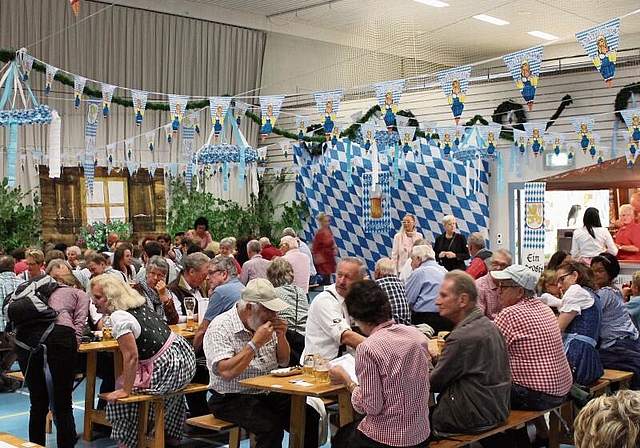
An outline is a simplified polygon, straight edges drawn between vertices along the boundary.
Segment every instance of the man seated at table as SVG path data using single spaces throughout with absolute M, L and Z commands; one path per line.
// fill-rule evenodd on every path
M 477 292 L 475 282 L 471 276 L 461 271 L 451 271 L 446 274 L 436 301 L 441 316 L 450 320 L 455 326 L 448 336 L 430 377 L 430 386 L 431 392 L 439 393 L 437 404 L 432 413 L 432 433 L 437 437 L 464 433 L 473 434 L 487 431 L 505 422 L 509 415 L 509 403 L 511 387 L 511 379 L 508 352 L 504 338 L 496 326 L 484 316 L 482 312 L 476 305 Z
M 404 283 L 400 280 L 396 274 L 394 261 L 389 258 L 382 258 L 375 264 L 374 278 L 379 287 L 385 291 L 389 299 L 393 318 L 397 324 L 411 325 L 411 316 L 409 306 L 407 302 Z
M 285 429 L 289 428 L 291 399 L 288 395 L 248 388 L 240 384 L 240 380 L 267 374 L 279 366 L 285 366 L 289 363 L 290 348 L 286 338 L 287 322 L 277 317 L 277 312 L 285 309 L 289 306 L 276 296 L 275 289 L 268 280 L 260 278 L 250 281 L 242 291 L 242 298 L 234 307 L 213 319 L 204 336 L 204 350 L 210 374 L 209 388 L 212 395 L 209 400 L 209 408 L 216 417 L 236 424 L 256 435 L 256 448 L 281 448 Z M 319 415 L 307 405 L 305 437 L 305 447 L 314 448 L 318 446 L 318 427 Z
M 330 368 L 330 377 L 333 384 L 346 384 L 352 394 L 351 399 L 354 409 L 365 417 L 361 422 L 355 422 L 341 428 L 332 441 L 332 448 L 357 448 L 412 447 L 423 446 L 429 435 L 429 381 L 428 368 L 430 361 L 426 337 L 418 330 L 409 326 L 396 324 L 393 320 L 388 295 L 372 280 L 363 280 L 353 284 L 346 296 L 345 303 L 350 314 L 364 334 L 368 336 L 357 348 L 355 366 L 358 385 L 354 382 L 344 368 L 337 366 Z
M 511 265 L 513 260 L 510 251 L 503 249 L 498 249 L 493 255 L 489 264 L 489 273 L 488 273 L 476 280 L 476 285 L 478 294 L 477 305 L 489 319 L 493 321 L 498 313 L 502 310 L 502 306 L 498 292 L 498 281 L 491 276 L 491 272 L 502 270 Z
M 536 298 L 534 290 L 539 277 L 527 267 L 520 265 L 512 265 L 501 271 L 492 271 L 491 276 L 499 282 L 498 290 L 504 309 L 496 316 L 495 324 L 505 337 L 509 354 L 509 362 L 512 374 L 511 409 L 534 410 L 542 410 L 554 408 L 562 404 L 573 383 L 572 373 L 565 354 L 561 334 L 554 314 L 549 307 Z M 537 438 L 541 441 L 550 437 L 543 417 L 536 422 Z M 518 432 L 521 442 L 520 446 L 528 446 L 529 439 L 525 427 L 523 431 Z
M 467 243 L 472 260 L 466 270 L 467 273 L 477 280 L 488 273 L 490 258 L 492 257 L 493 253 L 486 248 L 485 239 L 483 235 L 477 231 L 469 235 Z
M 348 257 L 341 260 L 336 270 L 336 283 L 328 287 L 314 298 L 309 308 L 305 336 L 305 348 L 301 356 L 301 360 L 308 354 L 318 354 L 323 357 L 331 359 L 340 356 L 348 350 L 352 352 L 365 338 L 351 329 L 351 320 L 344 301 L 349 289 L 354 282 L 364 279 L 366 275 L 366 266 L 362 260 L 352 257 Z

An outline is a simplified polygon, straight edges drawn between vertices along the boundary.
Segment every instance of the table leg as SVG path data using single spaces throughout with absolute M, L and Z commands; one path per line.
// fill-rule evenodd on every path
M 354 410 L 351 401 L 351 395 L 348 390 L 344 389 L 338 393 L 339 405 L 339 413 L 340 425 L 341 427 L 354 421 Z
M 306 415 L 306 396 L 298 395 L 291 395 L 291 408 L 290 423 L 289 448 L 303 448 L 304 446 Z
M 97 357 L 97 352 L 87 352 L 86 379 L 85 404 L 84 420 L 83 439 L 86 441 L 92 441 L 92 420 L 95 407 L 95 391 L 96 379 Z

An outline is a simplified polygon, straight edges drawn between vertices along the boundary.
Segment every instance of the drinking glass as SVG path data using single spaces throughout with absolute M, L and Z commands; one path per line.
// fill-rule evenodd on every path
M 194 320 L 195 303 L 195 298 L 191 297 L 184 297 L 184 304 L 186 311 L 187 318 L 186 323 L 186 331 L 194 331 L 196 328 Z
M 321 357 L 317 357 L 315 361 L 314 370 L 314 375 L 316 383 L 329 383 L 329 359 Z
M 303 375 L 307 377 L 313 378 L 314 376 L 315 357 L 317 357 L 313 354 L 307 354 L 304 359 L 303 366 Z

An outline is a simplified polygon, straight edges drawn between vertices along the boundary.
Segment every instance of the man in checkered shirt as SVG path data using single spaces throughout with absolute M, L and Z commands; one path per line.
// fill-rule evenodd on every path
M 396 274 L 395 269 L 395 263 L 389 258 L 382 258 L 376 263 L 374 273 L 374 278 L 377 284 L 387 293 L 391 307 L 393 318 L 397 324 L 411 325 L 410 310 L 406 298 L 405 288 L 403 283 Z
M 261 448 L 281 448 L 284 430 L 289 430 L 290 410 L 290 396 L 251 388 L 239 384 L 240 380 L 267 374 L 279 366 L 285 366 L 289 363 L 290 347 L 286 339 L 287 321 L 277 317 L 277 312 L 286 309 L 289 305 L 277 297 L 275 289 L 267 279 L 257 278 L 250 281 L 241 293 L 242 299 L 231 309 L 215 317 L 208 327 L 204 336 L 203 346 L 210 375 L 209 389 L 212 395 L 208 402 L 209 408 L 216 417 L 234 423 L 256 435 L 256 447 Z M 305 448 L 318 447 L 318 427 L 319 415 L 307 405 L 305 436 Z
M 495 318 L 495 323 L 505 338 L 509 355 L 509 362 L 512 374 L 511 409 L 534 410 L 543 410 L 553 408 L 562 404 L 573 383 L 572 374 L 564 351 L 561 333 L 555 316 L 549 307 L 536 298 L 534 291 L 539 276 L 523 265 L 512 265 L 501 271 L 492 271 L 491 275 L 497 281 L 500 300 L 504 308 Z M 541 422 L 536 425 L 539 439 L 548 439 L 548 428 Z M 520 436 L 527 438 L 525 427 Z

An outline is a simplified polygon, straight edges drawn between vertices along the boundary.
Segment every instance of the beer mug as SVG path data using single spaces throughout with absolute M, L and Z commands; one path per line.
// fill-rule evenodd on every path
M 370 192 L 370 204 L 371 210 L 370 215 L 372 219 L 381 219 L 383 214 L 382 205 L 382 193 L 381 188 L 373 188 Z
M 102 320 L 102 330 L 103 340 L 107 341 L 113 339 L 112 330 L 112 324 L 111 319 L 109 315 L 104 315 L 104 316 Z
M 329 360 L 326 358 L 320 357 L 315 358 L 314 373 L 314 378 L 317 383 L 329 383 Z
M 303 364 L 303 375 L 307 377 L 312 378 L 314 377 L 315 355 L 313 354 L 307 354 L 304 359 Z
M 195 297 L 184 297 L 184 304 L 187 318 L 186 323 L 186 331 L 192 331 L 196 330 L 196 326 L 194 321 L 195 303 Z

